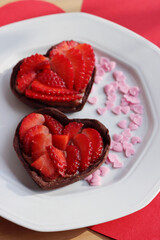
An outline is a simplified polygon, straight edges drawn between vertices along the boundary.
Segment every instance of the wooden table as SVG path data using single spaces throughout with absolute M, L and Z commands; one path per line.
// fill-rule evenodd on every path
M 111 239 L 100 234 L 94 232 L 86 228 L 83 228 L 74 230 L 59 232 L 48 232 L 48 233 L 33 231 L 17 225 L 0 217 L 0 240 L 26 240 L 30 239 L 37 240 L 109 240 Z

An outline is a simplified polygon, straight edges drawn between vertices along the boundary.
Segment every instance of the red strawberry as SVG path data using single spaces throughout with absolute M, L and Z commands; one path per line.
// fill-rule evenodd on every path
M 68 135 L 69 135 L 69 138 L 72 139 L 75 135 L 79 133 L 83 126 L 83 124 L 82 123 L 74 122 L 70 122 L 69 124 L 64 127 L 63 134 Z
M 35 168 L 39 171 L 46 177 L 50 178 L 55 179 L 57 178 L 58 174 L 55 167 L 54 166 L 53 162 L 49 157 L 47 152 L 41 156 L 30 165 Z
M 52 145 L 52 136 L 51 134 L 47 134 L 41 133 L 42 134 L 38 134 L 33 137 L 31 144 L 31 148 L 32 158 L 35 160 L 45 153 L 46 151 L 46 147 L 50 145 Z
M 71 175 L 76 173 L 79 168 L 80 162 L 80 154 L 79 150 L 76 146 L 70 145 L 66 147 L 68 148 L 66 150 L 67 154 L 67 174 Z
M 82 81 L 79 87 L 81 90 L 85 88 L 87 85 L 91 77 L 95 64 L 95 57 L 93 49 L 89 44 L 85 44 L 86 43 L 82 44 L 78 44 L 76 47 L 77 50 L 78 48 L 81 53 L 83 57 L 85 65 L 85 72 L 84 81 Z
M 72 40 L 70 41 L 63 41 L 60 43 L 54 48 L 50 51 L 50 56 L 51 58 L 54 54 L 58 53 L 62 54 L 68 50 L 76 46 L 77 44 L 78 43 Z
M 52 146 L 48 146 L 47 149 L 49 156 L 53 162 L 53 163 L 59 174 L 63 177 L 65 176 L 67 165 L 65 156 L 63 152 L 63 151 L 60 150 L 51 145 Z
M 69 59 L 71 63 L 73 68 L 74 80 L 74 89 L 77 91 L 81 90 L 80 87 L 84 81 L 84 76 L 85 66 L 84 61 L 82 55 L 78 49 L 73 48 L 71 49 L 67 51 L 66 50 L 65 56 Z
M 66 150 L 67 145 L 69 141 L 69 136 L 67 135 L 53 135 L 52 138 L 52 142 L 55 147 L 62 150 Z
M 25 93 L 26 97 L 33 99 L 42 100 L 40 101 L 56 102 L 71 102 L 82 98 L 82 95 L 80 94 L 65 95 L 63 96 L 53 96 L 45 94 L 42 94 L 32 90 L 28 89 L 26 89 Z
M 20 140 L 22 140 L 27 131 L 31 128 L 37 125 L 42 125 L 45 121 L 45 119 L 43 115 L 38 113 L 32 113 L 30 114 L 24 118 L 22 122 L 19 130 L 19 134 Z
M 67 57 L 61 54 L 57 53 L 51 58 L 51 66 L 54 72 L 55 72 L 63 79 L 65 83 L 67 88 L 69 89 L 73 89 L 74 80 L 74 76 L 72 64 L 71 63 Z
M 83 129 L 82 133 L 86 135 L 90 140 L 92 144 L 93 152 L 92 150 L 91 162 L 95 162 L 100 156 L 102 152 L 103 147 L 103 143 L 102 138 L 99 132 L 96 130 L 92 128 L 87 128 Z
M 87 136 L 83 134 L 77 134 L 73 139 L 74 144 L 77 146 L 80 152 L 80 156 L 81 158 L 79 170 L 80 172 L 86 170 L 90 165 L 91 158 L 92 152 L 92 146 L 91 142 Z
M 24 74 L 32 71 L 37 73 L 37 72 L 41 71 L 45 69 L 50 69 L 50 65 L 49 60 L 48 58 L 40 54 L 37 54 L 33 55 L 29 57 L 25 58 L 20 66 L 19 73 L 18 71 L 18 76 L 22 76 Z
M 26 89 L 31 83 L 35 78 L 36 77 L 36 73 L 32 71 L 31 71 L 29 72 L 28 72 L 22 75 L 17 77 L 16 82 L 16 88 L 18 92 L 23 93 L 24 93 Z
M 30 155 L 31 153 L 31 144 L 35 135 L 43 133 L 43 134 L 47 134 L 49 133 L 49 129 L 46 126 L 42 125 L 37 125 L 33 127 L 28 130 L 23 138 L 23 150 L 26 155 Z
M 51 87 L 63 88 L 67 87 L 65 85 L 65 83 L 62 78 L 61 78 L 57 75 L 58 74 L 49 69 L 45 69 L 44 71 L 39 73 L 37 76 L 37 80 L 43 84 L 44 84 Z
M 31 84 L 31 89 L 36 92 L 52 96 L 58 96 L 71 95 L 76 94 L 78 93 L 72 90 L 70 90 L 66 88 L 55 88 L 48 86 L 47 86 L 43 84 L 38 81 L 34 80 Z
M 63 125 L 58 121 L 49 115 L 45 114 L 44 113 L 45 122 L 44 124 L 48 127 L 50 132 L 53 134 L 62 134 L 63 129 Z

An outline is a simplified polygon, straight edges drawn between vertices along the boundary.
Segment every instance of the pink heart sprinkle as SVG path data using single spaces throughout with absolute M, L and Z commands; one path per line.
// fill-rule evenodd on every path
M 98 175 L 94 175 L 90 181 L 89 180 L 90 185 L 95 186 L 99 186 L 101 183 L 101 177 Z
M 129 94 L 133 96 L 138 96 L 140 89 L 136 86 L 134 87 L 130 87 L 129 90 Z
M 140 137 L 136 136 L 133 136 L 131 139 L 132 144 L 134 144 L 134 145 L 141 142 L 142 141 Z
M 131 131 L 137 130 L 138 129 L 138 125 L 132 122 L 130 122 L 128 126 Z
M 123 139 L 123 135 L 119 134 L 114 134 L 113 136 L 113 140 L 117 142 L 119 142 Z
M 120 102 L 120 106 L 128 106 L 129 104 L 129 102 L 123 97 L 122 97 Z
M 116 65 L 116 62 L 115 61 L 111 61 L 110 64 L 110 69 L 111 71 L 115 69 Z
M 116 94 L 109 94 L 108 96 L 108 100 L 114 102 L 116 99 Z
M 105 57 L 100 57 L 100 65 L 103 65 L 105 63 L 110 63 L 110 62 L 109 58 Z
M 125 155 L 127 158 L 135 154 L 135 150 L 132 148 L 127 148 L 125 151 Z
M 126 100 L 127 101 L 130 103 L 137 104 L 140 102 L 139 98 L 134 96 L 126 95 L 124 95 L 124 97 Z
M 104 86 L 104 91 L 106 95 L 109 95 L 109 93 L 113 87 L 111 86 L 113 85 L 108 84 Z
M 115 142 L 112 148 L 112 150 L 118 152 L 122 152 L 123 151 L 123 147 L 121 143 L 120 142 L 116 142 L 116 144 Z
M 95 83 L 97 84 L 101 82 L 102 78 L 101 76 L 95 76 L 94 80 L 94 84 Z
M 128 106 L 122 106 L 121 108 L 121 112 L 125 114 L 126 114 L 130 111 L 130 107 Z
M 131 136 L 131 132 L 129 128 L 126 128 L 122 133 L 122 135 L 130 138 Z
M 111 151 L 113 147 L 116 143 L 117 142 L 111 139 L 110 149 Z
M 106 107 L 108 110 L 112 109 L 112 108 L 114 105 L 114 103 L 108 100 L 105 102 Z
M 119 168 L 123 166 L 123 163 L 121 162 L 116 154 L 108 154 L 108 161 L 113 164 L 111 165 L 115 168 Z
M 116 107 L 112 109 L 112 112 L 117 115 L 119 115 L 121 112 L 121 106 L 116 106 Z
M 100 186 L 101 184 L 101 179 L 97 179 L 97 180 L 92 182 L 92 181 L 89 182 L 90 186 Z
M 115 154 L 113 154 L 109 153 L 107 158 L 110 163 L 111 163 L 115 162 L 119 160 L 117 155 Z
M 127 94 L 129 89 L 129 87 L 125 82 L 121 81 L 120 83 L 119 81 L 119 89 L 123 94 Z
M 100 174 L 100 170 L 98 168 L 96 171 L 92 173 L 92 175 L 93 177 L 97 175 L 99 176 Z
M 131 110 L 132 110 L 136 113 L 142 114 L 143 112 L 143 106 L 139 104 L 135 104 L 137 105 L 132 105 L 130 106 Z
M 123 73 L 124 72 L 119 71 L 115 71 L 114 73 L 113 71 L 113 76 L 115 80 L 119 82 L 120 81 L 127 79 L 126 78 Z
M 107 108 L 105 107 L 103 108 L 99 108 L 96 110 L 99 115 L 102 115 L 106 112 Z
M 92 97 L 88 99 L 88 103 L 92 104 L 96 104 L 97 100 L 97 99 L 96 95 L 95 97 Z
M 123 165 L 123 163 L 118 161 L 113 163 L 113 168 L 121 168 Z
M 123 129 L 125 129 L 127 126 L 127 121 L 125 120 L 123 120 L 119 122 L 118 121 L 117 126 Z
M 123 144 L 123 149 L 125 150 L 129 148 L 133 148 L 133 145 L 130 143 L 126 141 L 124 141 Z
M 105 166 L 101 166 L 100 169 L 100 176 L 104 176 L 109 172 L 109 168 Z
M 85 178 L 86 181 L 90 181 L 92 178 L 92 174 L 91 174 Z
M 138 114 L 133 113 L 129 115 L 131 116 L 130 117 L 131 121 L 139 126 L 142 124 L 142 116 Z
M 104 76 L 105 72 L 103 68 L 99 65 L 97 65 L 96 68 L 96 76 L 102 76 L 100 77 Z

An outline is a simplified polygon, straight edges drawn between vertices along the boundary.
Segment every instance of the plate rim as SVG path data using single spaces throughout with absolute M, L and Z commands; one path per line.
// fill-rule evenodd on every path
M 62 13 L 58 14 L 52 14 L 44 16 L 33 18 L 17 22 L 6 25 L 1 27 L 0 30 L 0 34 L 2 28 L 5 29 L 9 28 L 16 25 L 22 24 L 28 22 L 37 21 L 38 23 L 39 19 L 46 18 L 55 17 L 55 18 L 60 15 L 63 17 L 64 16 L 73 16 L 73 17 L 81 15 L 82 17 L 82 15 L 86 18 L 98 19 L 105 24 L 105 22 L 107 22 L 113 26 L 118 27 L 120 30 L 129 32 L 129 33 L 133 35 L 133 37 L 137 37 L 142 40 L 157 53 L 158 53 L 160 57 L 160 51 L 158 47 L 154 44 L 150 42 L 141 36 L 124 27 L 105 19 L 103 19 L 100 17 L 95 16 L 90 14 L 84 13 Z M 60 231 L 64 230 L 75 229 L 75 227 L 69 227 L 61 229 L 54 229 L 52 226 L 48 228 L 47 227 L 42 229 L 42 226 L 37 227 L 35 223 L 34 227 L 26 221 L 26 223 L 22 222 L 24 223 L 21 222 L 20 218 L 12 216 L 12 219 L 11 216 L 10 218 L 11 214 L 5 212 L 0 206 L 1 212 L 1 216 L 20 225 L 31 229 L 34 230 L 45 232 L 54 231 Z M 139 206 L 136 207 L 137 211 L 142 208 L 144 207 L 158 194 L 160 186 L 160 178 L 159 181 L 155 186 L 155 188 L 152 194 L 151 195 L 151 191 L 147 194 L 151 196 L 149 196 L 140 203 Z M 77 228 L 85 227 L 83 225 L 76 227 Z M 132 212 L 133 212 L 136 210 L 134 209 Z M 127 215 L 131 213 L 131 212 L 127 214 Z M 99 224 L 97 223 L 96 223 L 94 224 Z M 88 225 L 86 226 L 91 226 L 89 225 Z

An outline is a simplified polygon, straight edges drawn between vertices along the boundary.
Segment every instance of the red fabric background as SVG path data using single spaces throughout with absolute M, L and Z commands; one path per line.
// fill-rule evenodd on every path
M 104 18 L 112 21 L 132 30 L 137 33 L 151 41 L 155 44 L 159 46 L 160 46 L 160 0 L 136 0 L 132 1 L 128 0 L 84 0 L 83 2 L 82 9 L 81 11 L 93 14 Z
M 26 1 L 16 1 L 12 3 L 10 3 L 1 7 L 0 8 L 0 26 L 19 21 L 31 18 L 41 16 L 58 13 L 63 13 L 64 11 L 60 8 L 53 4 L 42 1 L 28 0 L 24 0 Z

